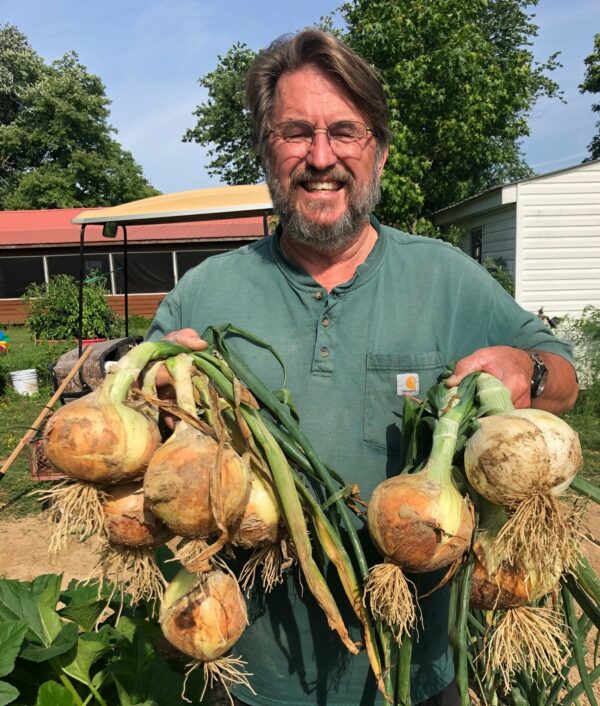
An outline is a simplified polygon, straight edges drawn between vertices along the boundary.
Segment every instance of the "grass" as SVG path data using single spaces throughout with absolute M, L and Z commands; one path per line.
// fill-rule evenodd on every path
M 53 394 L 53 388 L 47 366 L 55 361 L 64 351 L 73 347 L 71 343 L 58 346 L 35 346 L 28 331 L 22 327 L 11 327 L 3 329 L 10 336 L 10 348 L 7 354 L 0 355 L 0 464 L 12 451 Z M 573 411 L 567 415 L 567 420 L 579 433 L 584 453 L 584 468 L 581 475 L 600 486 L 600 383 L 582 393 Z M 26 515 L 39 511 L 39 503 L 28 495 L 32 489 L 40 489 L 51 484 L 32 480 L 28 453 L 25 449 L 13 464 L 0 485 L 0 518 Z M 17 394 L 7 381 L 9 371 L 32 367 L 37 367 L 40 379 L 40 393 L 32 397 L 24 397 Z M 137 318 L 132 321 L 130 335 L 143 335 L 149 322 Z

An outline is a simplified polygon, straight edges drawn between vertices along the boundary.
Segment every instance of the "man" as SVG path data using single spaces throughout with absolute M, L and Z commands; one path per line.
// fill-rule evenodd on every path
M 235 323 L 270 342 L 286 362 L 288 381 L 304 430 L 324 460 L 350 483 L 358 483 L 365 500 L 380 481 L 398 472 L 402 395 L 423 393 L 438 379 L 445 366 L 458 359 L 451 385 L 472 371 L 484 370 L 499 377 L 511 390 L 515 404 L 562 412 L 573 406 L 578 390 L 567 347 L 555 339 L 538 318 L 522 310 L 486 272 L 463 253 L 441 242 L 402 233 L 380 225 L 370 214 L 379 199 L 379 181 L 388 153 L 387 109 L 383 91 L 372 68 L 341 42 L 322 32 L 310 30 L 277 41 L 257 57 L 247 76 L 247 99 L 274 206 L 282 221 L 274 237 L 210 259 L 188 273 L 160 306 L 148 337 L 166 337 L 198 350 L 206 345 L 197 336 L 209 324 Z M 329 629 L 322 614 L 294 572 L 253 611 L 248 628 L 233 650 L 247 661 L 255 696 L 243 687 L 231 688 L 240 703 L 256 706 L 354 706 L 381 703 L 364 654 L 352 658 Z M 425 625 L 414 645 L 411 690 L 413 704 L 458 704 L 447 640 L 447 589 L 439 589 L 421 603 Z M 282 386 L 279 366 L 267 352 L 234 337 L 231 342 L 272 390 Z M 422 577 L 422 592 L 437 583 L 438 575 Z M 360 636 L 350 616 L 355 640 Z M 374 553 L 365 535 L 366 552 Z

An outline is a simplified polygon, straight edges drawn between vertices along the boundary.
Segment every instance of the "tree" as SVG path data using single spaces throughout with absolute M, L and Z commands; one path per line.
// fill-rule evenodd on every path
M 520 140 L 529 133 L 527 119 L 532 106 L 540 96 L 559 96 L 558 85 L 546 75 L 558 66 L 555 54 L 543 63 L 536 63 L 530 50 L 531 39 L 538 31 L 524 8 L 536 3 L 520 0 L 350 0 L 338 9 L 346 25 L 340 36 L 379 70 L 385 85 L 391 110 L 392 144 L 382 183 L 384 197 L 378 213 L 385 222 L 415 231 L 432 232 L 428 221 L 436 210 L 504 181 L 522 178 L 531 174 L 520 150 Z M 203 132 L 198 132 L 200 144 L 211 144 L 228 159 L 227 170 L 234 173 L 251 152 L 249 138 L 238 144 L 224 123 L 234 110 L 236 126 L 248 118 L 238 109 L 242 97 L 222 103 L 219 91 L 211 95 L 210 113 L 204 105 L 195 112 L 203 117 Z M 233 75 L 241 65 L 221 59 L 218 68 L 204 79 L 219 76 L 228 86 L 243 85 L 242 77 Z M 224 164 L 211 162 L 212 173 L 225 176 Z M 258 180 L 260 172 L 246 172 L 252 181 Z
M 7 25 L 0 29 L 0 96 L 3 100 L 0 109 L 0 208 L 13 209 L 111 205 L 156 194 L 129 152 L 123 149 L 113 136 L 115 130 L 108 122 L 110 103 L 100 78 L 87 72 L 74 52 L 69 52 L 50 65 L 46 65 L 30 46 L 25 36 L 15 27 Z
M 242 43 L 235 43 L 224 57 L 218 56 L 217 68 L 199 79 L 199 84 L 208 91 L 208 100 L 197 107 L 193 114 L 198 118 L 195 127 L 187 130 L 182 141 L 193 141 L 203 145 L 212 145 L 208 150 L 208 156 L 212 158 L 207 170 L 209 174 L 220 176 L 228 185 L 256 183 L 263 177 L 259 159 L 252 149 L 252 128 L 249 115 L 244 105 L 244 87 L 245 75 L 250 64 L 255 56 L 255 52 Z
M 583 61 L 587 67 L 583 83 L 579 87 L 580 92 L 600 93 L 600 34 L 596 34 L 594 38 L 594 51 Z M 598 131 L 588 146 L 590 153 L 590 159 L 595 159 L 600 158 L 600 120 L 596 122 L 596 127 Z M 596 112 L 600 112 L 600 103 L 596 103 L 592 105 L 592 111 Z

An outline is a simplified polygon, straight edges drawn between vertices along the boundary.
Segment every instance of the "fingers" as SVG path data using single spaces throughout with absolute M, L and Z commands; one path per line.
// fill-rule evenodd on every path
M 526 351 L 506 346 L 495 346 L 480 349 L 460 360 L 456 365 L 454 372 L 445 382 L 448 387 L 457 386 L 468 374 L 476 372 L 485 372 L 498 378 L 510 391 L 513 404 L 518 408 L 530 407 L 531 401 L 530 395 L 532 363 Z
M 197 351 L 206 349 L 208 345 L 193 328 L 185 328 L 171 332 L 164 337 L 164 340 L 168 340 L 177 343 L 190 349 L 191 350 L 197 350 Z

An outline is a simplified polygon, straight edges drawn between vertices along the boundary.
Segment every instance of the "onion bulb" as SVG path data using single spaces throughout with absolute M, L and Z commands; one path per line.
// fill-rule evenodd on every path
M 461 495 L 454 485 L 452 477 L 452 462 L 461 427 L 473 410 L 473 382 L 468 382 L 461 389 L 462 398 L 455 390 L 446 392 L 450 407 L 444 410 L 434 426 L 432 450 L 425 466 L 421 471 L 389 478 L 376 487 L 369 502 L 367 516 L 369 532 L 376 547 L 385 559 L 385 563 L 372 568 L 365 586 L 373 613 L 382 617 L 389 625 L 397 638 L 414 627 L 415 621 L 414 605 L 402 571 L 422 573 L 458 563 L 469 549 L 473 530 L 473 516 L 469 500 Z M 460 401 L 452 406 L 452 399 Z
M 242 516 L 233 538 L 233 544 L 243 548 L 250 549 L 266 545 L 271 545 L 277 542 L 279 536 L 281 516 L 277 502 L 271 489 L 256 473 L 252 473 L 250 494 Z
M 496 550 L 501 557 L 513 563 L 519 558 L 539 572 L 552 573 L 557 563 L 566 569 L 574 556 L 578 538 L 576 517 L 570 508 L 557 502 L 555 498 L 566 490 L 582 465 L 582 452 L 577 433 L 563 420 L 548 412 L 536 409 L 514 409 L 509 401 L 489 402 L 502 384 L 492 376 L 480 374 L 478 382 L 480 399 L 484 399 L 483 406 L 491 415 L 479 419 L 479 428 L 468 441 L 465 451 L 464 466 L 469 481 L 477 493 L 493 503 L 504 507 L 510 512 L 510 519 L 498 534 Z
M 193 423 L 197 418 L 196 406 L 191 378 L 194 368 L 191 356 L 183 354 L 167 361 L 167 367 L 172 376 L 177 398 L 177 404 L 190 420 L 180 419 L 171 437 L 159 448 L 150 461 L 144 479 L 144 493 L 151 511 L 179 536 L 204 539 L 217 532 L 224 533 L 239 521 L 245 509 L 250 491 L 250 470 L 246 459 L 238 454 L 227 441 L 218 442 L 215 438 L 197 428 Z
M 161 599 L 164 591 L 165 582 L 155 557 L 154 548 L 163 544 L 172 538 L 172 533 L 145 507 L 142 482 L 118 486 L 109 486 L 102 493 L 102 506 L 104 517 L 102 540 L 98 549 L 98 557 L 95 570 L 103 579 L 110 580 L 122 593 L 129 593 L 132 606 L 143 600 Z
M 163 599 L 160 620 L 160 625 L 164 636 L 173 646 L 194 660 L 191 670 L 203 663 L 205 674 L 205 684 L 217 678 L 227 687 L 227 682 L 243 683 L 250 688 L 241 660 L 223 657 L 240 637 L 247 624 L 247 615 L 245 603 L 236 579 L 231 574 L 216 570 L 194 575 L 183 568 L 168 587 Z
M 142 482 L 105 488 L 102 505 L 104 516 L 104 530 L 108 539 L 112 544 L 133 547 L 155 547 L 163 544 L 173 537 L 172 532 L 146 507 Z
M 44 450 L 51 464 L 62 473 L 72 479 L 104 484 L 126 482 L 142 475 L 151 457 L 161 442 L 160 434 L 156 422 L 125 403 L 131 386 L 138 378 L 141 370 L 149 361 L 162 355 L 182 351 L 181 347 L 168 342 L 142 343 L 124 356 L 107 376 L 99 389 L 73 401 L 57 410 L 46 426 L 44 437 Z

